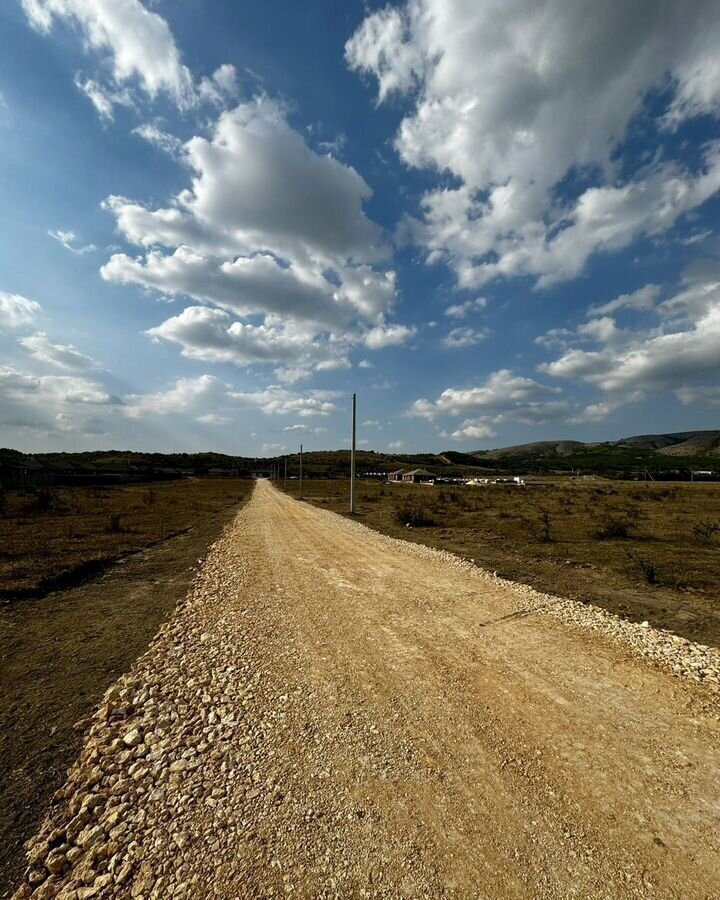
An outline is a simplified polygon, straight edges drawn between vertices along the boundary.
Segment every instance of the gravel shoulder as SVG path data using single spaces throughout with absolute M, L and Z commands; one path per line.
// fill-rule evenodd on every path
M 200 519 L 191 530 L 124 559 L 97 577 L 71 588 L 53 592 L 44 597 L 0 605 L 0 779 L 0 897 L 9 897 L 23 872 L 23 843 L 38 829 L 53 793 L 64 783 L 68 769 L 82 748 L 84 728 L 76 729 L 74 724 L 94 713 L 105 691 L 147 648 L 161 624 L 188 595 L 199 559 L 237 513 L 237 505 Z
M 389 538 L 328 512 L 296 502 L 260 481 L 252 499 L 213 547 L 187 600 L 162 628 L 146 654 L 110 689 L 90 725 L 83 750 L 29 849 L 29 870 L 16 898 L 198 898 L 277 897 L 708 898 L 720 896 L 718 652 L 493 577 L 452 556 Z

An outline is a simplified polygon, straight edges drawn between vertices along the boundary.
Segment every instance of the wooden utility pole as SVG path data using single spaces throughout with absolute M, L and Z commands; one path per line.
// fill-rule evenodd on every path
M 304 445 L 300 444 L 299 467 L 299 499 L 302 500 L 303 474 L 303 462 L 302 460 L 303 446 Z
M 355 463 L 356 441 L 356 393 L 352 394 L 352 427 L 351 450 L 350 479 L 350 513 L 355 514 Z

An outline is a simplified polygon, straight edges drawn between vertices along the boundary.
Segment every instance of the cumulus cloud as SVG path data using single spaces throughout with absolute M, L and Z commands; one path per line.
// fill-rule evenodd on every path
M 564 399 L 556 399 L 563 392 L 558 388 L 540 383 L 530 378 L 518 375 L 507 369 L 503 369 L 491 374 L 482 385 L 466 388 L 446 388 L 435 401 L 422 398 L 414 402 L 405 415 L 412 417 L 419 417 L 434 421 L 439 418 L 465 416 L 461 425 L 453 431 L 443 430 L 440 435 L 458 440 L 486 438 L 496 436 L 494 426 L 507 423 L 516 423 L 532 425 L 548 421 L 565 418 L 572 410 L 572 404 Z
M 720 281 L 713 278 L 696 280 L 690 278 L 675 295 L 652 307 L 652 312 L 661 320 L 658 325 L 619 330 L 613 318 L 605 316 L 581 325 L 576 332 L 567 332 L 569 345 L 558 358 L 539 366 L 539 370 L 556 377 L 582 380 L 610 393 L 671 389 L 681 392 L 686 389 L 685 397 L 695 396 L 693 386 L 720 374 Z M 575 342 L 589 339 L 592 345 L 590 349 L 577 346 Z
M 187 67 L 182 64 L 180 54 L 167 22 L 158 14 L 149 10 L 138 0 L 21 0 L 31 25 L 41 32 L 50 32 L 56 19 L 67 21 L 80 29 L 87 48 L 105 54 L 111 68 L 114 83 L 119 86 L 131 81 L 138 84 L 145 93 L 152 98 L 164 91 L 181 107 L 190 106 L 194 95 L 193 79 Z
M 371 329 L 365 336 L 365 345 L 369 348 L 375 350 L 391 346 L 398 346 L 403 344 L 416 333 L 416 328 L 400 325 L 379 325 Z
M 313 390 L 303 395 L 277 385 L 273 385 L 265 389 L 254 392 L 231 392 L 230 396 L 239 406 L 255 407 L 267 415 L 280 415 L 295 414 L 301 417 L 316 416 L 326 417 L 336 412 L 336 406 L 332 401 L 339 396 L 336 392 Z
M 369 14 L 345 48 L 350 67 L 378 78 L 380 102 L 394 91 L 411 96 L 414 107 L 401 123 L 394 145 L 407 165 L 454 176 L 452 187 L 430 191 L 424 198 L 422 220 L 408 222 L 404 234 L 428 247 L 428 261 L 446 260 L 454 267 L 460 286 L 472 288 L 498 277 L 531 276 L 542 286 L 579 275 L 591 253 L 621 249 L 642 234 L 658 234 L 672 226 L 679 216 L 701 204 L 718 189 L 720 172 L 717 148 L 711 148 L 697 172 L 657 162 L 636 177 L 621 177 L 614 155 L 650 92 L 665 89 L 670 99 L 660 127 L 671 128 L 698 114 L 717 114 L 720 89 L 716 48 L 720 37 L 720 8 L 711 0 L 694 0 L 681 6 L 671 0 L 636 5 L 617 0 L 599 4 L 586 0 L 555 0 L 540 7 L 531 0 L 409 0 L 404 5 Z M 571 175 L 580 186 L 572 196 Z
M 495 437 L 498 433 L 488 424 L 475 422 L 468 419 L 463 422 L 458 429 L 451 432 L 443 432 L 440 436 L 449 437 L 455 440 L 460 440 L 475 439 L 480 440 Z
M 487 338 L 488 334 L 487 330 L 480 330 L 467 327 L 459 327 L 451 330 L 442 340 L 442 344 L 445 348 L 452 349 L 460 349 L 474 346 Z
M 42 308 L 40 304 L 21 295 L 0 291 L 0 325 L 3 330 L 14 330 L 23 328 L 33 324 L 35 320 L 42 312 Z
M 59 368 L 70 370 L 87 370 L 99 368 L 99 364 L 92 358 L 71 345 L 53 343 L 45 332 L 38 332 L 26 337 L 20 338 L 19 342 L 35 359 Z
M 310 331 L 299 328 L 277 317 L 267 317 L 264 323 L 256 325 L 235 320 L 224 310 L 205 307 L 189 307 L 177 316 L 170 318 L 146 332 L 155 339 L 161 339 L 181 345 L 183 356 L 213 362 L 228 362 L 241 366 L 257 363 L 283 364 L 291 381 L 319 369 L 347 366 L 342 346 L 317 337 Z
M 480 297 L 473 300 L 469 300 L 458 304 L 453 304 L 445 309 L 445 315 L 454 318 L 463 319 L 470 313 L 484 309 L 487 305 L 487 298 Z
M 38 376 L 11 366 L 0 366 L 0 423 L 4 428 L 18 432 L 49 436 L 69 433 L 98 435 L 105 432 L 104 419 L 111 410 L 121 407 L 121 401 L 106 391 L 102 385 L 95 381 L 84 377 L 63 375 L 44 375 Z
M 153 337 L 180 342 L 186 355 L 244 363 L 262 361 L 283 363 L 290 378 L 309 370 L 348 365 L 347 347 L 363 344 L 372 349 L 404 342 L 415 330 L 387 321 L 396 300 L 396 275 L 384 263 L 390 251 L 380 229 L 363 212 L 371 190 L 354 169 L 311 150 L 301 135 L 288 125 L 282 106 L 266 98 L 239 104 L 235 109 L 221 113 L 210 138 L 194 137 L 178 150 L 193 175 L 191 186 L 178 194 L 166 208 L 152 209 L 122 197 L 109 197 L 105 203 L 126 240 L 144 249 L 142 256 L 115 253 L 101 270 L 104 280 L 137 285 L 172 298 L 183 295 L 215 309 L 212 315 L 195 307 L 152 330 Z M 166 138 L 145 126 L 141 136 L 163 143 Z M 232 322 L 218 310 L 233 314 L 238 321 Z
M 652 309 L 661 292 L 660 285 L 649 284 L 633 292 L 620 295 L 607 303 L 590 307 L 588 311 L 589 315 L 608 315 L 623 309 L 629 309 L 646 311 Z
M 143 394 L 131 394 L 124 398 L 124 413 L 131 418 L 138 418 L 151 415 L 158 416 L 191 411 L 199 406 L 219 402 L 225 398 L 229 390 L 228 386 L 212 376 L 206 374 L 195 378 L 179 378 L 167 390 Z
M 502 412 L 542 401 L 543 398 L 561 393 L 559 388 L 542 384 L 530 378 L 516 375 L 507 369 L 502 369 L 490 375 L 484 384 L 480 386 L 465 388 L 448 388 L 442 392 L 434 403 L 423 398 L 416 401 L 409 410 L 410 415 L 433 419 L 440 414 L 458 415 L 480 412 Z

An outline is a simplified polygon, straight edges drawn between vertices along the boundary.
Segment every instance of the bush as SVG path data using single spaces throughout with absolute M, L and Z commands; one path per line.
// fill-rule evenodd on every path
M 431 527 L 437 525 L 438 523 L 424 506 L 408 501 L 397 508 L 395 514 L 396 519 L 401 525 L 412 527 Z
M 118 533 L 122 531 L 121 522 L 121 514 L 111 514 L 109 518 L 109 531 L 112 533 Z
M 538 512 L 538 519 L 521 518 L 521 523 L 525 525 L 534 538 L 539 541 L 545 543 L 549 543 L 553 541 L 552 530 L 553 525 L 552 514 L 547 510 L 541 508 Z M 499 517 L 509 517 L 509 514 L 500 512 Z
M 630 537 L 630 523 L 626 518 L 615 516 L 607 516 L 599 523 L 595 533 L 595 537 L 600 540 L 622 539 L 626 539 Z
M 716 520 L 715 521 L 705 520 L 701 520 L 693 525 L 692 530 L 693 537 L 702 544 L 706 545 L 710 545 L 714 536 L 720 532 L 720 522 Z
M 658 572 L 655 563 L 649 559 L 641 557 L 636 553 L 632 552 L 628 552 L 628 557 L 639 569 L 643 576 L 647 584 L 657 584 L 658 580 Z

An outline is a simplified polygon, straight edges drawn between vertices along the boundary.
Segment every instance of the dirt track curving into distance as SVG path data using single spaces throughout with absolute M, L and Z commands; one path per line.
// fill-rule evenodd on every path
M 90 728 L 82 755 L 30 851 L 30 875 L 17 896 L 77 898 L 254 897 L 662 898 L 720 897 L 720 730 L 716 693 L 645 660 L 629 646 L 536 609 L 529 589 L 500 583 L 435 551 L 389 539 L 333 514 L 295 501 L 260 481 L 251 500 L 210 553 L 194 590 L 133 669 L 112 689 Z

